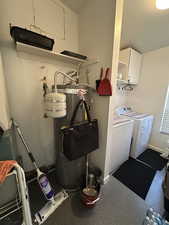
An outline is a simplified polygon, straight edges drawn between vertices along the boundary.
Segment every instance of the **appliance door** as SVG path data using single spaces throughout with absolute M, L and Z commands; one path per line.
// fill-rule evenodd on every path
M 153 116 L 149 116 L 139 120 L 135 120 L 135 126 L 133 136 L 133 141 L 130 154 L 131 157 L 136 158 L 147 149 L 151 133 L 152 129 L 153 120 Z
M 130 122 L 126 122 L 116 125 L 113 126 L 112 137 L 111 149 L 110 149 L 108 162 L 109 170 L 109 174 L 116 171 L 120 166 L 123 163 L 127 160 L 128 160 L 129 156 L 131 142 L 133 130 L 133 121 L 128 121 Z

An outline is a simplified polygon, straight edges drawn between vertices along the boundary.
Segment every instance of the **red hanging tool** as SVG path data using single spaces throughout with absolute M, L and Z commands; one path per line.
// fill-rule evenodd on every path
M 100 83 L 104 76 L 104 72 L 103 68 L 101 68 L 100 73 L 100 79 L 98 80 L 96 80 L 96 90 L 99 95 L 98 89 L 100 84 Z
M 101 96 L 112 96 L 112 88 L 110 80 L 111 75 L 111 71 L 109 67 L 108 69 L 107 67 L 105 77 L 103 76 L 103 72 L 101 68 L 101 80 L 99 84 L 98 90 L 98 94 Z

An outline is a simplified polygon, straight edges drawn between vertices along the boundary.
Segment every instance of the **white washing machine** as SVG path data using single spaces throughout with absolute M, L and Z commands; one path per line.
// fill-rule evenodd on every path
M 109 149 L 106 159 L 107 157 L 106 164 L 107 169 L 107 173 L 106 175 L 110 174 L 114 172 L 129 158 L 130 148 L 132 138 L 133 128 L 134 121 L 130 119 L 126 118 L 120 118 L 122 117 L 114 119 L 112 129 L 112 138 L 110 142 L 109 143 Z
M 136 158 L 143 152 L 147 149 L 151 133 L 152 129 L 153 122 L 154 118 L 153 115 L 148 114 L 144 114 L 132 111 L 133 110 L 129 107 L 120 107 L 116 109 L 116 113 L 120 116 L 134 120 L 134 125 L 132 142 L 131 146 L 130 155 L 132 158 Z

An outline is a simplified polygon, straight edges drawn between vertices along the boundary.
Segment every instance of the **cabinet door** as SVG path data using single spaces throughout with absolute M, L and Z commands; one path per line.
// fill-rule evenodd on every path
M 65 13 L 64 8 L 57 3 L 57 2 L 50 0 L 36 0 L 34 1 L 35 7 L 35 25 L 39 27 L 51 37 L 55 39 L 57 38 L 58 39 L 64 40 L 65 38 Z
M 129 66 L 128 75 L 128 79 L 131 84 L 137 84 L 139 80 L 139 79 L 141 64 L 142 55 L 136 51 L 132 49 L 131 50 L 130 59 Z
M 125 49 L 120 51 L 120 62 L 124 63 L 125 64 L 129 65 L 131 50 L 130 48 L 129 48 Z
M 119 64 L 119 73 L 123 74 L 122 75 L 122 79 L 126 81 L 128 81 L 128 74 L 129 68 L 130 56 L 131 52 L 130 48 L 128 48 L 120 51 L 119 60 L 120 61 Z
M 131 48 L 126 48 L 128 49 L 121 50 L 120 53 L 119 61 L 127 66 L 126 67 L 126 68 L 123 67 L 123 71 L 121 70 L 118 72 L 123 74 L 123 80 L 125 80 L 132 84 L 137 84 L 139 80 L 139 79 L 141 64 L 142 55 L 138 52 Z

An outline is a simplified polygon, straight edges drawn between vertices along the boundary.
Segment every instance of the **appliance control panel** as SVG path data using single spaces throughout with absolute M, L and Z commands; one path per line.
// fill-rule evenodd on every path
M 132 112 L 132 111 L 131 107 L 119 107 L 115 109 L 115 113 L 120 116 L 120 115 L 124 115 L 130 112 Z

